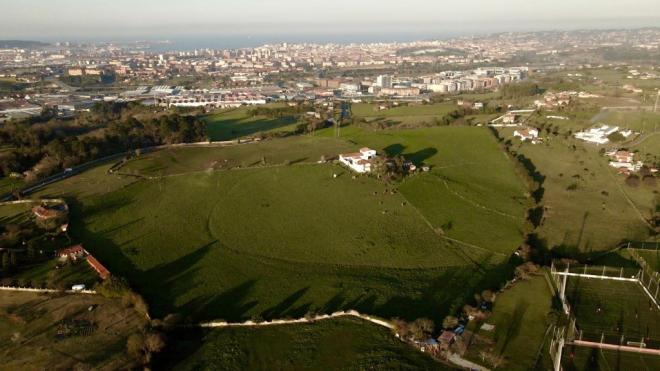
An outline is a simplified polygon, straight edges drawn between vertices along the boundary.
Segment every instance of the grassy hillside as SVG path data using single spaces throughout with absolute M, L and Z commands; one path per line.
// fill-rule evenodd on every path
M 191 355 L 173 367 L 179 370 L 221 369 L 228 370 L 342 370 L 350 369 L 361 370 L 369 369 L 388 370 L 447 370 L 451 368 L 433 360 L 424 354 L 395 338 L 389 330 L 355 319 L 328 320 L 306 325 L 280 326 L 264 328 L 238 328 L 211 330 L 205 334 L 201 345 L 193 351 Z
M 474 127 L 441 127 L 414 130 L 382 131 L 372 131 L 348 128 L 342 133 L 342 137 L 361 146 L 366 145 L 391 155 L 401 155 L 419 165 L 424 164 L 431 167 L 431 173 L 417 175 L 406 180 L 400 187 L 401 192 L 421 213 L 435 229 L 441 230 L 444 235 L 506 255 L 510 254 L 523 240 L 523 223 L 526 210 L 529 205 L 525 189 L 510 162 L 487 129 Z
M 262 165 L 281 165 L 288 161 L 293 164 L 302 163 L 317 163 L 323 155 L 328 159 L 335 157 L 340 153 L 355 151 L 355 145 L 336 138 L 320 138 L 308 136 L 306 137 L 297 137 L 285 138 L 222 148 L 210 147 L 179 148 L 163 150 L 132 160 L 122 167 L 122 172 L 153 176 L 159 176 L 194 172 L 199 171 L 215 170 Z
M 259 133 L 282 131 L 294 131 L 297 121 L 291 117 L 286 117 L 273 119 L 262 116 L 252 116 L 250 113 L 250 107 L 239 107 L 239 108 L 223 111 L 209 115 L 204 118 L 207 123 L 207 132 L 210 140 L 217 141 L 230 140 Z
M 614 170 L 607 165 L 607 158 L 598 153 L 598 148 L 558 137 L 551 137 L 543 144 L 538 145 L 526 144 L 515 145 L 514 150 L 528 158 L 545 178 L 543 185 L 544 190 L 543 203 L 546 208 L 543 222 L 539 229 L 540 236 L 547 241 L 549 247 L 561 246 L 586 252 L 613 248 L 624 239 L 643 240 L 648 236 L 648 229 L 640 214 L 646 218 L 650 217 L 655 204 L 654 188 L 641 185 L 633 189 L 624 183 L 625 178 L 616 174 Z
M 495 352 L 504 358 L 504 363 L 499 369 L 512 370 L 526 370 L 537 361 L 537 357 L 546 337 L 547 321 L 547 315 L 551 311 L 552 293 L 544 277 L 540 275 L 528 280 L 516 283 L 514 287 L 506 291 L 497 298 L 492 316 L 486 322 L 495 325 L 493 340 L 495 341 Z
M 449 103 L 427 104 L 426 105 L 414 104 L 398 106 L 394 106 L 386 109 L 380 109 L 381 104 L 373 103 L 360 103 L 352 105 L 351 110 L 353 117 L 359 120 L 364 120 L 368 122 L 384 121 L 388 126 L 399 125 L 416 125 L 423 124 L 430 125 L 434 124 L 435 120 L 443 117 L 458 108 L 453 102 Z
M 524 213 L 524 190 L 507 160 L 487 131 L 480 129 L 440 128 L 415 131 L 368 133 L 357 131 L 343 138 L 299 137 L 228 148 L 200 148 L 155 152 L 130 162 L 123 171 L 169 176 L 151 180 L 105 175 L 106 165 L 47 187 L 40 195 L 65 195 L 71 204 L 72 236 L 79 240 L 113 272 L 128 278 L 146 297 L 157 315 L 177 311 L 204 318 L 245 319 L 255 315 L 264 317 L 303 316 L 308 310 L 327 311 L 352 308 L 389 317 L 398 316 L 412 319 L 423 316 L 441 319 L 451 307 L 472 294 L 468 288 L 486 287 L 498 281 L 503 271 L 493 264 L 502 264 L 522 240 L 520 229 Z M 330 164 L 315 164 L 321 155 L 332 155 L 368 145 L 388 152 L 402 147 L 410 159 L 435 166 L 429 174 L 417 175 L 398 187 L 364 176 L 356 177 L 346 169 Z M 439 177 L 447 178 L 451 192 L 440 182 L 437 188 L 418 185 Z M 458 227 L 439 229 L 447 217 Z M 241 168 L 213 166 L 225 160 Z M 483 222 L 481 233 L 466 233 L 472 223 L 478 231 Z M 439 196 L 451 203 L 435 202 Z M 476 152 L 471 144 L 485 147 Z M 501 217 L 500 212 L 510 213 L 512 217 Z

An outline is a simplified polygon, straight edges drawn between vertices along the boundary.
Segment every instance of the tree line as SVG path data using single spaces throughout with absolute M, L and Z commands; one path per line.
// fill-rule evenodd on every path
M 13 174 L 23 174 L 28 183 L 70 167 L 105 156 L 143 147 L 166 144 L 193 142 L 207 140 L 205 124 L 193 116 L 186 116 L 175 113 L 146 111 L 133 103 L 96 103 L 89 113 L 82 113 L 72 120 L 58 120 L 56 110 L 47 107 L 41 115 L 29 119 L 10 121 L 0 128 L 0 147 L 9 148 L 0 153 L 0 176 L 9 176 Z

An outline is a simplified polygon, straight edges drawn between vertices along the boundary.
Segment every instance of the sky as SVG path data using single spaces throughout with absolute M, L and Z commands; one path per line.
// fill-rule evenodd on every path
M 234 36 L 275 38 L 280 35 L 303 37 L 330 37 L 395 38 L 404 35 L 429 38 L 494 32 L 599 28 L 633 28 L 660 25 L 660 0 L 365 0 L 109 0 L 0 0 L 0 39 L 25 39 L 51 41 L 62 40 L 160 40 L 182 38 L 229 37 Z

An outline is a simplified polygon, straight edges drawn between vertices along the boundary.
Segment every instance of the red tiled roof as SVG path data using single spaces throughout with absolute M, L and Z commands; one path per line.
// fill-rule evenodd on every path
M 91 255 L 90 254 L 87 258 L 87 260 L 88 264 L 98 273 L 101 278 L 105 280 L 106 279 L 110 276 L 110 272 L 95 258 Z

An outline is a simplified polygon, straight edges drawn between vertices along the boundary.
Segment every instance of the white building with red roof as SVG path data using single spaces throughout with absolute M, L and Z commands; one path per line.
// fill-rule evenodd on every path
M 530 140 L 533 144 L 538 139 L 539 133 L 538 129 L 534 128 L 523 128 L 525 129 L 515 130 L 513 134 L 514 137 L 518 137 L 523 141 Z

